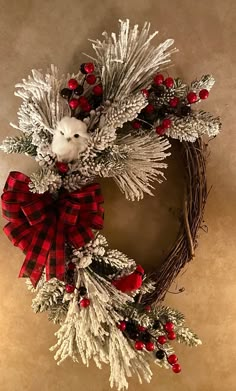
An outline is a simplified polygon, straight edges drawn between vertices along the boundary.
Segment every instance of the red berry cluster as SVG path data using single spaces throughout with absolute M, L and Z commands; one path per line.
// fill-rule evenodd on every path
M 65 286 L 65 291 L 70 294 L 72 293 L 77 289 L 78 291 L 79 296 L 79 300 L 78 303 L 81 308 L 87 308 L 90 304 L 90 300 L 86 297 L 85 297 L 87 294 L 87 290 L 85 286 L 81 286 L 78 288 L 76 288 L 75 283 L 74 285 L 75 275 L 75 271 L 76 267 L 74 263 L 72 262 L 71 262 L 67 265 L 66 278 L 67 282 Z
M 140 325 L 135 322 L 131 320 L 127 321 L 123 320 L 117 326 L 121 331 L 125 333 L 128 338 L 135 340 L 134 346 L 136 350 L 141 351 L 145 349 L 150 352 L 154 351 L 157 346 L 158 349 L 155 355 L 161 361 L 166 355 L 168 363 L 172 366 L 173 372 L 178 373 L 181 371 L 181 366 L 177 363 L 178 359 L 176 355 L 172 353 L 169 357 L 164 350 L 160 348 L 160 344 L 162 346 L 169 340 L 173 340 L 177 337 L 174 331 L 174 324 L 171 322 L 167 322 L 163 325 L 159 321 L 153 324 L 154 329 L 161 327 L 164 329 L 165 334 L 161 335 L 156 339 L 147 328 L 142 325 Z M 148 313 L 150 311 L 148 310 L 145 308 Z
M 161 136 L 162 135 L 164 135 L 167 129 L 171 127 L 171 120 L 168 118 L 164 118 L 161 124 L 162 125 L 157 126 L 156 129 L 156 133 Z
M 79 84 L 77 80 L 73 78 L 68 81 L 68 88 L 62 89 L 60 93 L 63 98 L 68 100 L 69 105 L 72 110 L 76 110 L 79 107 L 82 112 L 87 113 L 91 111 L 92 107 L 91 103 L 87 97 L 83 96 L 84 90 L 84 84 L 85 82 L 90 85 L 94 85 L 97 81 L 97 77 L 92 73 L 96 70 L 93 63 L 85 63 L 80 66 L 81 72 L 85 75 L 82 84 Z M 103 89 L 101 84 L 96 84 L 92 90 L 93 96 L 97 97 L 101 97 L 103 93 Z
M 174 85 L 174 79 L 171 77 L 167 77 L 165 80 L 164 77 L 162 74 L 157 74 L 154 78 L 153 80 L 154 84 L 158 86 L 163 84 L 168 88 L 172 88 Z
M 154 76 L 152 86 L 141 90 L 143 94 L 148 100 L 148 104 L 139 115 L 137 119 L 132 122 L 133 129 L 137 130 L 141 128 L 141 126 L 145 129 L 152 129 L 153 124 L 157 121 L 161 121 L 160 125 L 156 127 L 156 133 L 161 136 L 165 134 L 168 128 L 172 127 L 170 115 L 180 116 L 180 117 L 189 115 L 191 112 L 191 107 L 190 105 L 200 100 L 206 99 L 209 95 L 209 91 L 206 89 L 202 89 L 198 94 L 193 91 L 189 91 L 187 95 L 184 97 L 173 96 L 175 87 L 177 83 L 174 78 L 170 77 L 164 78 L 163 74 L 160 73 Z M 165 102 L 163 103 L 157 103 L 159 102 Z
M 195 103 L 199 100 L 197 95 L 194 91 L 190 91 L 187 95 L 187 100 L 189 104 L 191 104 Z M 203 89 L 201 90 L 200 90 L 199 94 L 199 98 L 202 100 L 207 99 L 209 95 L 209 91 L 207 89 Z

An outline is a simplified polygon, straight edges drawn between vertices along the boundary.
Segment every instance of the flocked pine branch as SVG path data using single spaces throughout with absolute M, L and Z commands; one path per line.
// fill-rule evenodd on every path
M 189 346 L 194 346 L 201 345 L 202 343 L 202 342 L 197 335 L 197 334 L 187 327 L 181 327 L 176 330 L 176 339 L 179 343 L 183 343 Z
M 119 158 L 117 154 L 117 159 L 112 156 L 108 164 L 106 159 L 103 165 L 101 160 L 102 168 L 99 175 L 103 177 L 112 177 L 119 187 L 121 191 L 125 194 L 126 198 L 133 201 L 142 199 L 145 193 L 153 195 L 152 191 L 153 187 L 152 182 L 155 181 L 161 183 L 164 178 L 164 174 L 161 170 L 167 167 L 166 163 L 160 162 L 163 160 L 169 155 L 166 151 L 170 146 L 168 140 L 158 137 L 154 131 L 144 134 L 140 137 L 132 134 L 119 138 L 116 142 L 122 152 L 123 149 L 123 158 Z
M 97 234 L 94 240 L 92 240 L 82 248 L 78 249 L 73 249 L 71 259 L 74 262 L 78 265 L 80 265 L 80 261 L 86 257 L 91 257 L 92 262 L 90 266 L 93 271 L 99 275 L 109 277 L 116 275 L 120 275 L 127 274 L 131 273 L 135 268 L 135 261 L 123 253 L 117 250 L 113 249 L 108 249 L 108 244 L 106 239 L 102 234 Z
M 63 117 L 71 114 L 67 102 L 60 98 L 60 90 L 66 85 L 69 75 L 65 75 L 59 76 L 58 68 L 52 65 L 51 68 L 46 75 L 37 70 L 32 70 L 32 76 L 28 76 L 28 79 L 23 79 L 22 83 L 18 83 L 16 86 L 17 90 L 15 94 L 24 100 L 18 112 L 19 125 L 12 125 L 25 133 L 34 132 L 38 133 L 42 131 L 46 131 L 50 134 L 55 127 L 58 121 Z
M 44 168 L 35 173 L 31 174 L 30 178 L 29 187 L 31 192 L 40 194 L 45 193 L 47 190 L 51 193 L 55 192 L 61 187 L 62 183 L 62 179 L 60 175 L 54 171 L 49 169 Z
M 208 135 L 209 137 L 213 137 L 217 135 L 220 131 L 221 125 L 219 117 L 214 117 L 209 113 L 202 111 L 197 112 L 192 112 L 188 117 L 184 117 L 170 116 L 169 117 L 171 121 L 171 127 L 166 131 L 166 135 L 172 138 L 177 139 L 181 141 L 185 141 L 194 142 L 198 138 L 204 135 Z
M 36 312 L 42 312 L 46 311 L 52 306 L 59 303 L 60 304 L 62 303 L 62 299 L 64 295 L 65 285 L 64 283 L 55 278 L 53 278 L 46 282 L 45 282 L 41 288 L 37 293 L 36 297 L 33 299 L 32 303 L 32 307 L 35 313 Z
M 207 89 L 209 92 L 214 85 L 215 84 L 215 80 L 213 76 L 208 74 L 207 75 L 203 75 L 200 79 L 197 79 L 192 82 L 189 88 L 197 93 L 199 93 L 199 91 L 203 89 Z
M 26 135 L 18 136 L 8 137 L 4 140 L 0 146 L 0 150 L 1 150 L 6 153 L 10 154 L 11 153 L 17 153 L 29 155 L 34 156 L 38 153 L 36 153 L 36 148 L 32 143 L 32 134 L 24 134 Z
M 68 310 L 69 302 L 62 299 L 62 297 L 58 297 L 57 299 L 57 303 L 53 303 L 52 306 L 51 304 L 47 311 L 48 315 L 48 320 L 51 321 L 56 324 L 63 324 L 63 323 L 65 320 Z
M 170 46 L 172 46 L 174 41 L 170 38 L 156 47 L 152 46 L 151 42 L 158 32 L 149 35 L 150 24 L 146 22 L 140 32 L 137 25 L 130 29 L 129 19 L 125 21 L 120 21 L 120 29 L 118 37 L 114 32 L 110 36 L 105 32 L 103 33 L 104 41 L 96 40 L 91 40 L 93 49 L 95 50 L 96 58 L 91 57 L 95 62 L 97 66 L 104 90 L 104 95 L 105 99 L 112 99 L 116 98 L 120 99 L 124 97 L 139 91 L 143 88 L 147 87 L 151 82 L 154 74 L 164 65 L 170 62 L 170 56 L 176 49 L 169 50 Z
M 130 95 L 114 102 L 110 106 L 102 119 L 101 117 L 100 123 L 102 123 L 108 128 L 119 128 L 123 126 L 123 124 L 136 118 L 141 111 L 148 103 L 146 97 L 140 92 Z

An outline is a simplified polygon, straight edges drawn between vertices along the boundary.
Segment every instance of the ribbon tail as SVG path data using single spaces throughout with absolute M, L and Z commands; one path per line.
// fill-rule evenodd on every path
M 40 279 L 47 261 L 49 252 L 54 235 L 54 229 L 53 224 L 50 224 L 51 222 L 46 221 L 38 227 L 33 236 L 31 243 L 26 252 L 26 257 L 19 274 L 19 277 L 29 277 L 33 286 L 36 287 L 38 282 Z
M 52 278 L 56 278 L 62 281 L 64 281 L 65 271 L 65 243 L 64 224 L 60 219 L 57 223 L 57 231 L 50 250 L 48 260 L 46 266 L 46 279 L 49 280 Z

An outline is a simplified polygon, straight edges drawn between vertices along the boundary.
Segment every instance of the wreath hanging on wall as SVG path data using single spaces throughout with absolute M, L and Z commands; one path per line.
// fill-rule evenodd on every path
M 207 98 L 215 80 L 211 75 L 206 75 L 188 85 L 178 78 L 164 77 L 161 72 L 169 63 L 172 55 L 177 49 L 171 49 L 174 40 L 169 39 L 155 47 L 150 44 L 157 32 L 149 36 L 150 25 L 146 22 L 140 32 L 136 24 L 132 29 L 127 21 L 120 21 L 119 35 L 103 33 L 103 40 L 91 41 L 96 56 L 81 65 L 78 73 L 61 76 L 54 65 L 45 75 L 34 69 L 31 76 L 16 85 L 16 93 L 23 101 L 18 112 L 19 125 L 12 125 L 23 134 L 3 140 L 1 148 L 5 153 L 23 153 L 34 158 L 41 168 L 29 177 L 19 172 L 11 172 L 7 179 L 1 199 L 3 216 L 9 221 L 3 230 L 10 240 L 25 253 L 25 259 L 19 277 L 27 277 L 27 286 L 35 295 L 31 306 L 36 313 L 47 311 L 49 320 L 61 326 L 56 333 L 57 343 L 51 348 L 59 364 L 69 357 L 74 361 L 81 359 L 86 366 L 92 358 L 98 367 L 103 363 L 110 363 L 110 385 L 121 390 L 128 387 L 127 378 L 136 373 L 140 381 L 150 381 L 152 374 L 149 364 L 150 360 L 179 374 L 181 367 L 172 345 L 173 340 L 193 346 L 201 344 L 200 338 L 185 325 L 184 316 L 179 312 L 163 305 L 162 301 L 169 287 L 183 266 L 192 259 L 197 243 L 197 233 L 201 225 L 207 195 L 206 176 L 206 147 L 202 136 L 214 137 L 219 133 L 221 125 L 219 119 L 197 108 L 198 103 Z M 155 273 L 148 275 L 141 266 L 121 252 L 109 248 L 106 238 L 98 232 L 103 228 L 104 215 L 103 198 L 98 178 L 112 178 L 128 200 L 138 201 L 146 194 L 152 195 L 153 184 L 164 180 L 165 159 L 171 152 L 171 139 L 180 140 L 185 164 L 185 194 L 178 238 L 166 259 Z

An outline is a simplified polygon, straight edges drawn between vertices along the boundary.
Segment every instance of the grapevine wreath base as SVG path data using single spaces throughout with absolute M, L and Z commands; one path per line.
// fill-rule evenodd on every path
M 179 312 L 161 304 L 170 285 L 187 262 L 192 259 L 197 243 L 197 233 L 202 224 L 204 208 L 207 196 L 206 175 L 206 147 L 202 136 L 215 137 L 220 131 L 220 120 L 201 110 L 197 110 L 198 103 L 207 98 L 214 83 L 213 76 L 206 75 L 188 85 L 178 78 L 164 77 L 160 71 L 166 67 L 176 49 L 170 49 L 174 40 L 166 40 L 156 48 L 150 44 L 156 33 L 149 35 L 150 25 L 146 23 L 140 32 L 137 25 L 131 28 L 128 21 L 120 21 L 120 35 L 104 33 L 104 41 L 92 41 L 95 57 L 82 64 L 78 73 L 60 76 L 56 67 L 52 66 L 46 75 L 33 69 L 32 75 L 17 85 L 16 95 L 24 100 L 18 111 L 19 124 L 13 126 L 23 133 L 19 136 L 9 137 L 2 142 L 1 149 L 8 153 L 23 153 L 34 158 L 39 164 L 39 171 L 29 177 L 19 172 L 10 172 L 1 198 L 3 216 L 9 221 L 3 230 L 10 240 L 25 253 L 25 260 L 20 271 L 20 277 L 27 277 L 27 286 L 35 295 L 31 306 L 36 313 L 47 311 L 49 320 L 61 326 L 56 333 L 57 343 L 51 348 L 59 364 L 69 357 L 74 361 L 82 360 L 87 366 L 92 358 L 100 369 L 102 363 L 109 363 L 111 368 L 110 385 L 121 390 L 128 387 L 127 378 L 136 373 L 140 381 L 150 381 L 152 374 L 150 367 L 151 360 L 162 367 L 171 368 L 176 374 L 182 370 L 172 344 L 173 340 L 192 346 L 200 345 L 201 341 L 184 323 L 184 316 Z M 167 258 L 155 273 L 145 274 L 143 267 L 117 250 L 109 249 L 106 238 L 98 232 L 103 226 L 104 213 L 103 198 L 98 178 L 112 177 L 127 199 L 134 201 L 142 199 L 145 193 L 152 195 L 153 183 L 164 180 L 165 159 L 170 153 L 171 139 L 177 139 L 181 146 L 185 165 L 185 188 L 179 235 Z

